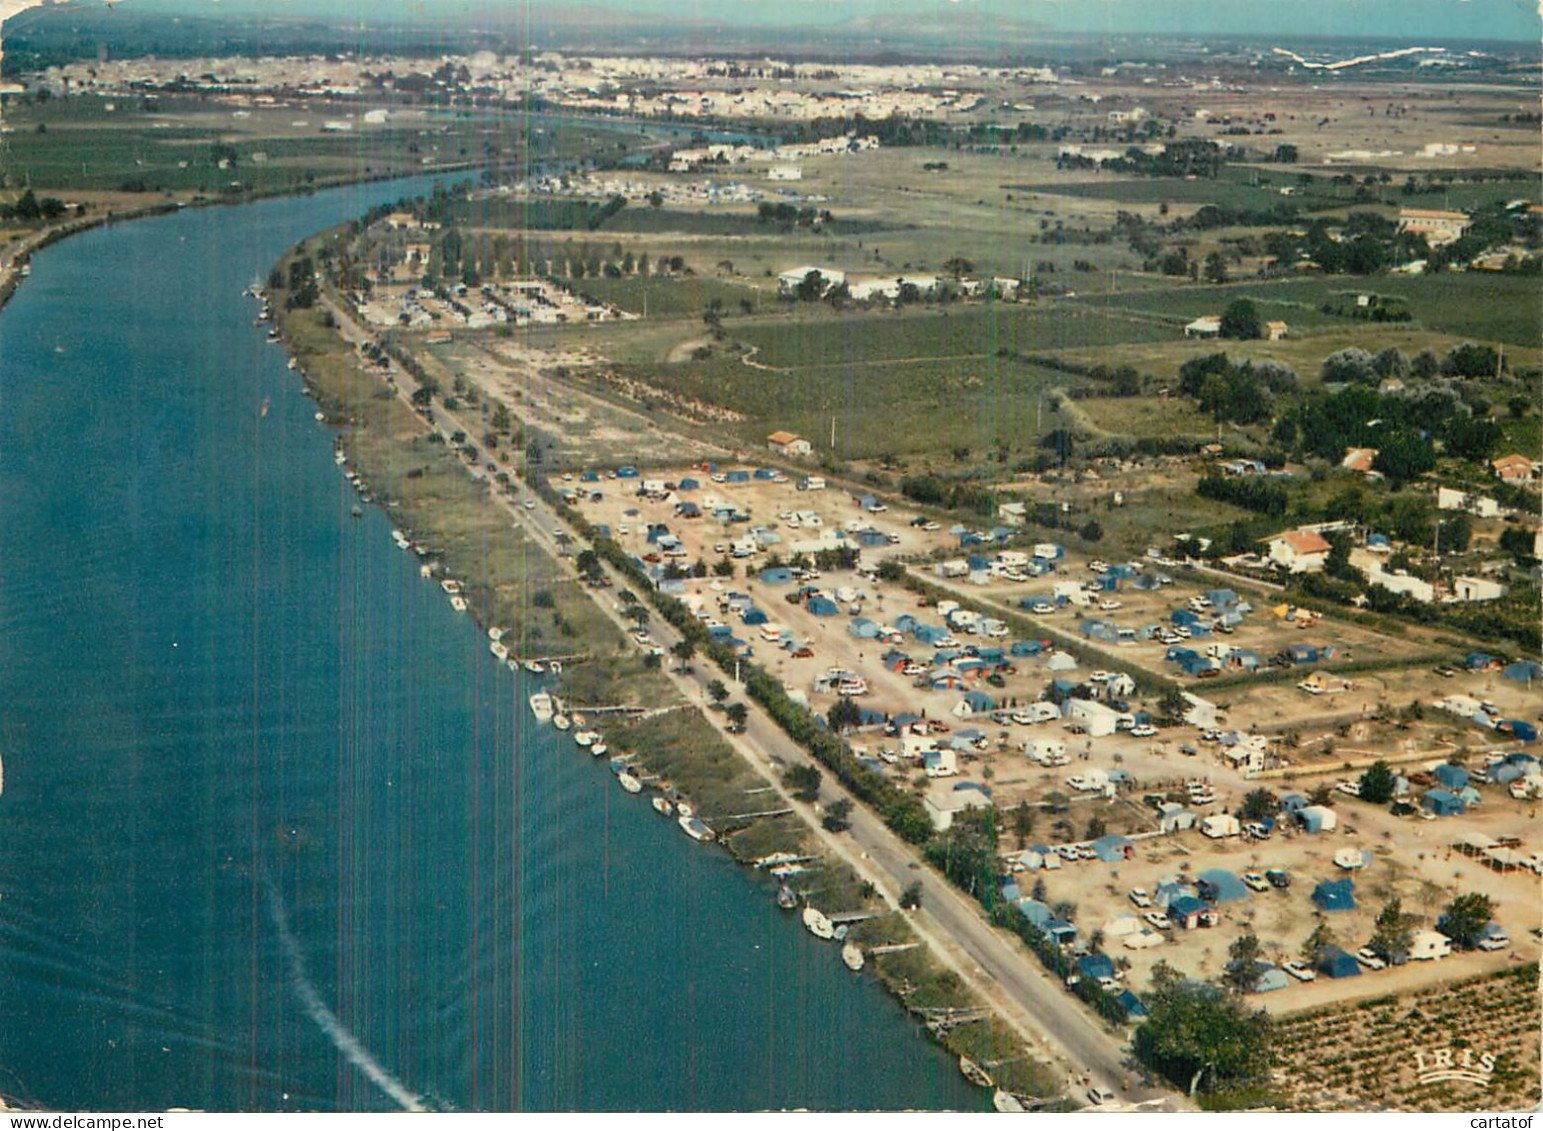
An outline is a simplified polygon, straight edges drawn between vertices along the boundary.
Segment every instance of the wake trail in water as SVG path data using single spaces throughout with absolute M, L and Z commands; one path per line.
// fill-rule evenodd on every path
M 292 983 L 308 1014 L 334 1045 L 347 1059 L 405 1111 L 421 1113 L 430 1110 L 421 1099 L 388 1072 L 344 1025 L 325 1003 L 307 976 L 303 957 L 298 943 L 290 928 L 287 911 L 272 879 L 264 872 L 263 881 L 268 893 L 271 911 L 289 967 Z

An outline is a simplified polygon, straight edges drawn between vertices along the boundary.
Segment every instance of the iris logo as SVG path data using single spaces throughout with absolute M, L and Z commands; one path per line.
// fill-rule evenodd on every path
M 1490 1052 L 1478 1053 L 1468 1048 L 1458 1049 L 1443 1047 L 1426 1052 L 1418 1051 L 1414 1052 L 1418 1082 L 1424 1084 L 1446 1081 L 1460 1081 L 1482 1086 L 1489 1084 L 1494 1072 L 1496 1057 Z

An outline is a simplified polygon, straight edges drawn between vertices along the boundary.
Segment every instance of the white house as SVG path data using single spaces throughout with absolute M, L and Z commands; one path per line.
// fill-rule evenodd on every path
M 812 454 L 812 446 L 810 442 L 786 431 L 779 431 L 771 434 L 767 437 L 768 446 L 775 452 L 781 455 L 790 457 L 805 456 Z
M 1318 572 L 1323 569 L 1331 546 L 1319 533 L 1305 530 L 1293 530 L 1284 532 L 1270 539 L 1268 556 L 1271 561 L 1283 567 L 1290 573 Z
M 930 791 L 924 798 L 924 806 L 936 830 L 941 832 L 950 828 L 956 815 L 968 809 L 977 808 L 990 808 L 993 802 L 978 787 Z
M 1067 718 L 1081 722 L 1091 737 L 1107 736 L 1115 733 L 1121 720 L 1127 717 L 1102 702 L 1080 699 L 1070 699 L 1066 705 Z
M 1204 315 L 1185 325 L 1183 333 L 1185 337 L 1208 338 L 1219 337 L 1221 330 L 1221 320 L 1219 315 Z
M 1453 590 L 1453 597 L 1456 601 L 1467 602 L 1498 600 L 1506 594 L 1506 586 L 1492 579 L 1469 576 L 1459 576 L 1454 579 Z
M 1215 727 L 1218 722 L 1218 707 L 1213 703 L 1187 692 L 1181 692 L 1187 705 L 1183 717 L 1185 722 L 1195 726 L 1204 728 Z
M 779 293 L 786 295 L 796 294 L 799 288 L 811 273 L 819 274 L 821 282 L 820 291 L 821 297 L 833 287 L 842 286 L 846 280 L 844 272 L 831 267 L 801 266 L 782 273 L 778 275 Z
M 1430 247 L 1438 247 L 1455 241 L 1462 237 L 1470 223 L 1468 216 L 1461 212 L 1410 208 L 1400 210 L 1398 231 L 1423 236 Z
M 1395 593 L 1401 594 L 1426 603 L 1432 603 L 1436 597 L 1436 588 L 1434 584 L 1402 570 L 1387 571 L 1380 561 L 1373 559 L 1368 561 L 1364 568 L 1368 583 L 1382 586 Z
M 998 516 L 1004 525 L 1011 526 L 1022 526 L 1027 524 L 1027 504 L 1020 502 L 1005 502 L 998 505 Z
M 1497 500 L 1483 496 L 1469 494 L 1449 487 L 1442 486 L 1437 489 L 1437 509 L 1452 511 L 1464 511 L 1477 517 L 1486 518 L 1499 517 L 1502 509 Z

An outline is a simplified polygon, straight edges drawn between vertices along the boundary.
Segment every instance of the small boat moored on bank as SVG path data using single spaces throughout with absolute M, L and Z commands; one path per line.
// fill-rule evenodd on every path
M 862 970 L 865 964 L 865 957 L 862 950 L 855 942 L 848 941 L 842 946 L 841 955 L 843 963 L 854 973 Z
M 583 748 L 588 748 L 592 746 L 600 739 L 600 735 L 596 731 L 586 729 L 576 731 L 573 736 L 576 744 Z
M 568 730 L 571 724 L 567 715 L 560 713 L 556 713 L 552 719 L 552 723 L 558 730 L 563 731 Z
M 959 1059 L 960 1070 L 967 1080 L 981 1087 L 994 1087 L 994 1081 L 988 1073 L 971 1059 L 961 1055 Z
M 998 1112 L 1005 1113 L 1026 1112 L 1026 1108 L 1013 1094 L 998 1087 L 993 1096 L 993 1107 Z
M 694 840 L 705 842 L 711 841 L 714 836 L 712 830 L 697 818 L 683 816 L 678 818 L 678 822 L 683 831 Z
M 555 708 L 554 702 L 551 696 L 545 692 L 537 692 L 529 697 L 528 703 L 533 714 L 539 723 L 553 720 Z
M 664 816 L 671 816 L 675 809 L 669 800 L 661 796 L 655 796 L 652 800 L 652 805 L 656 812 Z
M 776 900 L 779 907 L 784 910 L 792 910 L 797 904 L 797 895 L 788 885 L 780 885 L 777 891 Z
M 619 783 L 626 792 L 633 794 L 641 793 L 643 787 L 641 782 L 629 772 L 624 771 L 616 776 Z
M 820 910 L 812 906 L 806 906 L 802 916 L 803 922 L 807 929 L 817 938 L 824 940 L 831 940 L 834 936 L 834 928 L 829 918 Z

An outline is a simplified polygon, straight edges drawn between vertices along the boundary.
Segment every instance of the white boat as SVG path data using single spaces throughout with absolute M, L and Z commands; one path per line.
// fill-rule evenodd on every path
M 690 818 L 694 817 L 694 808 L 689 802 L 681 801 L 677 803 L 677 810 L 681 817 L 686 818 Z
M 458 612 L 466 612 L 468 607 L 466 600 L 462 597 L 458 595 L 452 597 L 450 603 L 452 608 Z
M 818 909 L 812 906 L 806 906 L 802 916 L 804 925 L 815 937 L 824 940 L 831 940 L 834 936 L 834 928 L 828 917 Z
M 683 831 L 694 840 L 705 842 L 712 840 L 714 835 L 711 829 L 700 820 L 693 817 L 679 816 L 678 822 Z
M 603 742 L 596 742 L 591 746 L 590 751 L 593 756 L 598 757 L 605 755 L 608 751 L 608 746 Z
M 561 674 L 562 670 L 563 670 L 560 661 L 554 660 L 548 662 L 548 669 L 550 673 L 556 675 Z
M 433 566 L 428 563 L 424 563 L 419 566 L 420 577 L 427 579 L 431 577 L 433 573 Z
M 504 629 L 498 626 L 488 627 L 487 634 L 490 640 L 496 642 L 501 641 L 505 633 Z
M 1027 1110 L 1017 1097 L 1003 1089 L 998 1088 L 993 1095 L 993 1107 L 997 1112 L 1004 1113 L 1024 1112 Z
M 441 589 L 448 595 L 457 595 L 461 593 L 461 581 L 454 579 L 446 578 L 441 581 Z
M 564 731 L 568 730 L 571 724 L 569 719 L 565 714 L 554 714 L 552 721 L 553 725 L 559 730 Z
M 856 943 L 848 941 L 843 946 L 841 952 L 842 961 L 853 972 L 861 971 L 865 963 L 865 958 L 862 950 Z
M 959 1065 L 961 1073 L 972 1083 L 982 1087 L 994 1087 L 994 1082 L 991 1076 L 971 1059 L 965 1056 L 960 1056 Z
M 532 659 L 524 661 L 524 666 L 526 671 L 532 674 L 544 674 L 545 668 L 540 661 Z
M 506 660 L 508 656 L 508 648 L 499 641 L 492 641 L 489 647 L 492 654 L 500 660 Z
M 655 796 L 652 800 L 652 804 L 655 811 L 664 816 L 669 816 L 673 814 L 674 810 L 670 801 L 662 796 Z
M 528 702 L 532 713 L 539 722 L 553 721 L 554 711 L 554 703 L 552 697 L 545 692 L 537 692 L 529 697 Z
M 753 867 L 760 868 L 797 862 L 804 858 L 790 852 L 777 852 L 757 859 L 751 863 Z
M 617 780 L 624 790 L 632 794 L 637 794 L 642 792 L 643 786 L 641 782 L 630 773 L 624 771 L 617 775 Z
M 509 670 L 516 673 L 520 670 L 520 666 L 517 660 L 513 658 L 507 658 L 505 662 Z
M 590 730 L 579 730 L 574 733 L 574 740 L 577 745 L 587 748 L 592 746 L 600 737 L 597 732 Z

